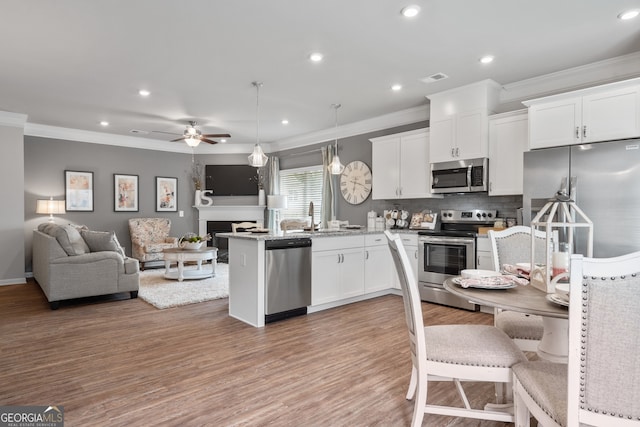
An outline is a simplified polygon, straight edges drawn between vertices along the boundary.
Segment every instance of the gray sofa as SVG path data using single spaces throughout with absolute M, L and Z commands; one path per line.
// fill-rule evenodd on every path
M 126 256 L 116 237 L 114 232 L 93 231 L 69 225 L 40 224 L 33 234 L 33 275 L 45 294 L 52 309 L 57 309 L 60 301 L 77 298 L 126 292 L 130 292 L 131 298 L 136 298 L 139 287 L 139 261 Z

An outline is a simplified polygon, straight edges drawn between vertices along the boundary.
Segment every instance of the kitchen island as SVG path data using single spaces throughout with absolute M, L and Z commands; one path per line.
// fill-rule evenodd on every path
M 310 313 L 391 293 L 400 295 L 397 277 L 386 239 L 381 230 L 347 230 L 308 232 L 289 232 L 282 235 L 245 232 L 239 233 L 216 233 L 217 237 L 229 238 L 229 315 L 255 327 L 263 327 L 265 323 L 265 296 L 266 284 L 265 243 L 272 240 L 289 239 L 312 239 L 312 261 L 311 305 L 307 307 Z M 407 249 L 414 248 L 417 254 L 417 231 L 400 229 L 393 231 L 402 234 Z

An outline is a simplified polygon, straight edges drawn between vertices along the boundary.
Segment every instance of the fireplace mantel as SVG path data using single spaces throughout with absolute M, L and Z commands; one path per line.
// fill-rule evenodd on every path
M 253 221 L 257 222 L 262 226 L 264 223 L 264 211 L 267 206 L 261 205 L 213 205 L 209 206 L 196 206 L 199 212 L 198 220 L 199 222 L 199 235 L 205 235 L 207 232 L 207 221 Z

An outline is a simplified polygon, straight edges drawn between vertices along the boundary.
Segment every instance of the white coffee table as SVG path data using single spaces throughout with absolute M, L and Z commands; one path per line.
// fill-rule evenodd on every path
M 201 279 L 215 276 L 217 261 L 217 253 L 218 249 L 214 247 L 207 247 L 202 249 L 192 250 L 177 248 L 165 249 L 163 250 L 165 265 L 165 272 L 164 277 L 168 279 L 172 279 L 180 281 L 187 279 Z M 184 270 L 184 262 L 193 262 L 197 262 L 197 269 L 193 270 Z M 203 268 L 202 261 L 211 260 L 211 268 Z M 172 262 L 177 262 L 177 270 L 172 270 L 170 267 Z

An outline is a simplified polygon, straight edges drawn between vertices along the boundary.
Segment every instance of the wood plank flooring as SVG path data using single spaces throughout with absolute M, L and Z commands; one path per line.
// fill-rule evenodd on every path
M 158 310 L 140 299 L 130 300 L 124 293 L 121 297 L 86 299 L 63 304 L 59 310 L 51 311 L 37 284 L 30 280 L 26 285 L 0 286 L 0 405 L 64 405 L 66 426 L 409 426 L 414 402 L 405 400 L 411 366 L 401 298 L 391 295 L 275 323 L 256 329 L 229 317 L 227 299 L 162 310 Z M 423 303 L 425 324 L 479 323 L 492 324 L 492 316 Z M 510 424 L 427 415 L 423 426 L 473 426 L 496 427 Z M 442 383 L 430 388 L 430 402 L 459 402 L 453 383 Z M 493 398 L 493 385 L 470 384 L 468 392 L 479 406 Z

